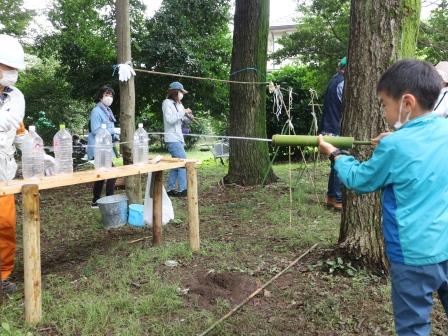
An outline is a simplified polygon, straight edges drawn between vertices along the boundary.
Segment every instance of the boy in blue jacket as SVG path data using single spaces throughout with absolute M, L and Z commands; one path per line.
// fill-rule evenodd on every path
M 330 156 L 333 161 L 339 178 L 346 187 L 359 193 L 364 193 L 382 190 L 383 229 L 386 253 L 390 263 L 390 268 L 394 317 L 397 334 L 401 336 L 420 335 L 429 335 L 431 326 L 432 295 L 436 290 L 448 316 L 448 136 L 448 120 L 436 117 L 432 110 L 441 89 L 442 79 L 431 64 L 415 60 L 402 60 L 391 66 L 381 77 L 377 86 L 377 92 L 384 109 L 386 121 L 397 130 L 380 139 L 370 159 L 364 162 L 360 162 L 319 138 L 319 151 Z

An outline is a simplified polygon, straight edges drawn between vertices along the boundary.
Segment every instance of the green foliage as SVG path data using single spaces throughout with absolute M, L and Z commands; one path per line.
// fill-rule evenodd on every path
M 194 1 L 182 2 L 165 0 L 160 9 L 152 19 L 146 19 L 144 15 L 145 7 L 141 0 L 130 0 L 131 31 L 133 63 L 138 68 L 142 68 L 212 77 L 228 78 L 230 51 L 230 37 L 228 25 L 230 5 L 229 0 L 211 1 Z M 109 83 L 118 91 L 118 83 L 116 77 L 112 78 L 112 65 L 117 63 L 116 47 L 114 2 L 110 0 L 59 0 L 50 11 L 49 18 L 56 30 L 52 35 L 39 37 L 35 50 L 41 58 L 54 58 L 61 64 L 54 76 L 72 84 L 68 95 L 79 101 L 89 102 L 100 86 Z M 136 79 L 136 120 L 147 121 L 152 129 L 159 131 L 163 130 L 161 107 L 169 83 L 176 79 L 172 77 L 153 76 L 139 73 Z M 182 81 L 190 92 L 185 98 L 185 105 L 193 109 L 195 114 L 210 111 L 215 115 L 221 116 L 227 113 L 227 101 L 228 89 L 226 85 L 213 83 L 208 81 Z M 117 116 L 118 101 L 117 96 L 112 108 Z M 159 127 L 154 129 L 153 124 Z
M 157 13 L 147 23 L 147 30 L 146 34 L 139 44 L 139 52 L 140 62 L 148 69 L 167 72 L 186 74 L 204 77 L 228 78 L 231 48 L 231 39 L 228 26 L 230 7 L 229 0 L 205 1 L 188 0 L 181 2 L 174 0 L 165 0 Z M 136 77 L 136 88 L 146 88 L 137 92 L 137 106 L 148 108 L 152 111 L 158 111 L 157 117 L 161 119 L 161 103 L 166 95 L 169 83 L 179 79 L 190 93 L 184 97 L 184 105 L 190 107 L 195 113 L 208 112 L 220 118 L 228 112 L 228 86 L 221 83 L 162 76 L 141 75 Z
M 23 0 L 2 0 L 0 3 L 0 34 L 6 34 L 20 37 L 24 34 L 27 27 L 32 17 L 35 13 L 34 11 L 25 9 L 23 7 Z
M 283 48 L 271 55 L 272 59 L 279 61 L 286 58 L 294 57 L 298 57 L 300 61 L 312 67 L 319 69 L 319 85 L 315 88 L 320 92 L 323 90 L 329 77 L 334 73 L 338 63 L 341 58 L 346 55 L 348 49 L 349 27 L 349 14 L 350 0 L 316 0 L 312 1 L 299 1 L 299 11 L 302 15 L 298 22 L 297 31 L 280 39 L 279 43 L 283 45 Z
M 312 110 L 310 104 L 310 89 L 315 88 L 318 83 L 318 71 L 313 68 L 306 67 L 286 66 L 280 70 L 269 74 L 269 80 L 287 90 L 293 88 L 293 101 L 291 115 L 293 124 L 296 134 L 309 134 L 313 123 Z M 267 134 L 268 138 L 275 134 L 281 134 L 283 127 L 287 120 L 287 116 L 284 110 L 278 120 L 273 111 L 273 106 L 274 100 L 272 94 L 267 101 Z M 280 147 L 277 157 L 280 161 L 286 159 L 288 155 L 288 147 Z M 283 91 L 284 101 L 288 106 L 288 92 Z M 296 150 L 294 156 L 300 158 L 300 153 Z M 315 112 L 318 114 L 318 110 L 316 106 Z M 315 101 L 316 104 L 320 102 Z
M 340 257 L 338 257 L 334 259 L 329 259 L 324 261 L 320 261 L 315 265 L 314 265 L 310 268 L 320 268 L 332 275 L 336 274 L 340 274 L 345 275 L 351 277 L 353 277 L 358 271 L 356 268 L 351 265 L 351 262 L 344 262 L 344 260 Z
M 36 50 L 41 58 L 55 57 L 60 62 L 61 66 L 58 70 L 57 75 L 62 77 L 74 86 L 70 94 L 74 97 L 80 97 L 85 100 L 92 97 L 100 86 L 111 82 L 112 65 L 116 63 L 116 39 L 114 29 L 114 14 L 111 0 L 58 0 L 48 14 L 49 20 L 57 31 L 53 35 L 39 37 Z
M 422 22 L 420 28 L 420 33 L 418 43 L 418 49 L 417 53 L 418 55 L 435 64 L 439 62 L 448 60 L 448 42 L 446 28 L 448 25 L 448 0 L 442 0 L 437 8 L 433 10 L 430 17 L 426 22 Z
M 38 132 L 42 137 L 45 143 L 50 144 L 59 124 L 64 123 L 69 130 L 73 133 L 81 133 L 87 122 L 90 105 L 82 100 L 72 98 L 71 95 L 73 88 L 64 78 L 58 75 L 61 67 L 57 61 L 53 58 L 48 58 L 43 61 L 36 59 L 34 62 L 25 72 L 21 73 L 17 86 L 24 93 L 26 100 L 26 114 L 25 125 L 35 124 Z
M 0 328 L 0 336 L 31 336 L 33 335 L 29 332 L 25 333 L 15 329 L 10 326 L 9 323 L 5 322 L 2 322 Z

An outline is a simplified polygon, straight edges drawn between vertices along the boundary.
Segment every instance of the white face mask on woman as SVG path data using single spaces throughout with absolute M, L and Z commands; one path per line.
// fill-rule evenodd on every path
M 184 96 L 184 95 L 180 90 L 178 93 L 178 98 L 180 102 L 183 98 Z
M 18 78 L 18 71 L 16 70 L 3 70 L 1 71 L 2 75 L 2 78 L 0 78 L 0 85 L 4 86 L 2 87 L 7 87 L 12 86 L 17 82 Z
M 112 103 L 113 101 L 113 97 L 111 96 L 104 96 L 101 101 L 104 105 L 109 107 Z

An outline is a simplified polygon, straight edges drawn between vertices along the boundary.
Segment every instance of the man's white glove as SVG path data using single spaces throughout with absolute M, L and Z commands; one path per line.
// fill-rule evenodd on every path
M 56 162 L 54 158 L 52 156 L 45 154 L 44 159 L 44 168 L 45 176 L 52 176 L 56 174 Z
M 136 74 L 130 63 L 131 62 L 128 62 L 124 64 L 118 64 L 119 72 L 119 80 L 123 82 L 128 81 L 132 76 L 136 76 Z

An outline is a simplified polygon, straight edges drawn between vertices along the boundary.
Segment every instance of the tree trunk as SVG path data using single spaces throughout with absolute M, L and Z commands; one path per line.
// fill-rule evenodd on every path
M 132 155 L 132 144 L 135 127 L 135 94 L 134 79 L 132 76 L 128 81 L 119 83 L 120 95 L 120 114 L 121 142 L 121 151 L 123 158 L 123 164 L 133 164 Z M 117 36 L 118 64 L 122 64 L 132 60 L 131 56 L 129 6 L 129 0 L 117 0 L 116 5 Z M 142 203 L 141 181 L 140 176 L 130 176 L 125 178 L 126 192 L 130 203 Z
M 231 73 L 235 75 L 231 76 L 231 80 L 261 82 L 266 81 L 267 43 L 269 24 L 269 0 L 237 0 L 235 11 Z M 230 84 L 230 135 L 237 136 L 266 138 L 266 84 Z M 228 174 L 225 178 L 225 183 L 236 183 L 242 185 L 251 185 L 260 184 L 267 173 L 267 183 L 276 179 L 270 167 L 268 146 L 266 142 L 230 139 L 229 167 Z
M 410 57 L 414 54 L 417 38 L 421 5 L 419 0 L 387 0 L 365 1 L 351 0 L 350 29 L 350 39 L 348 57 L 348 67 L 345 78 L 344 105 L 342 128 L 343 135 L 349 135 L 359 139 L 369 139 L 387 130 L 387 124 L 381 112 L 376 92 L 376 85 L 382 73 L 395 61 L 403 57 Z M 372 269 L 382 271 L 387 269 L 387 263 L 383 248 L 383 237 L 381 229 L 381 220 L 380 193 L 375 193 L 359 195 L 347 190 L 344 199 L 344 208 L 340 232 L 339 244 L 343 252 L 351 258 Z M 355 156 L 362 160 L 368 159 L 372 153 L 370 148 L 360 146 L 353 150 Z

